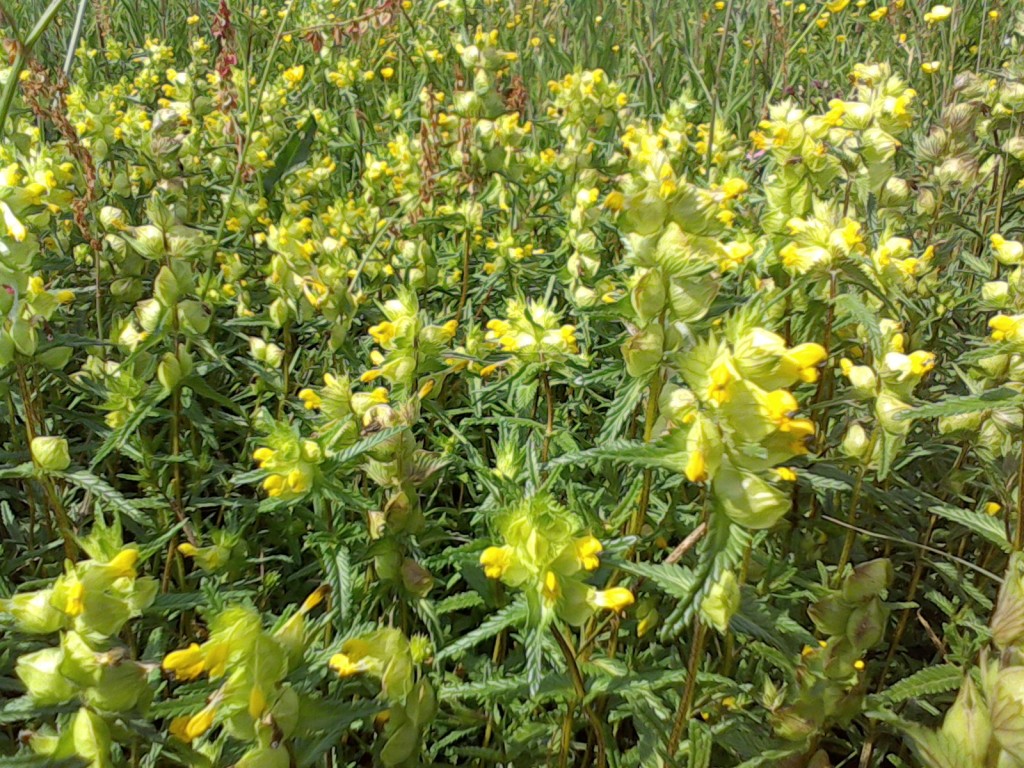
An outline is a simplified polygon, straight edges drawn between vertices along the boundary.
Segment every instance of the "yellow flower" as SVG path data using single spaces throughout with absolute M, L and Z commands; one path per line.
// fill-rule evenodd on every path
M 107 567 L 119 578 L 134 578 L 136 575 L 136 567 L 139 557 L 139 550 L 133 547 L 129 547 L 120 552 L 109 562 Z
M 184 733 L 187 741 L 191 741 L 208 731 L 212 725 L 216 713 L 216 709 L 214 705 L 210 705 L 191 718 L 185 726 Z
M 798 479 L 796 473 L 791 469 L 787 467 L 779 467 L 774 469 L 774 471 L 779 480 L 786 482 L 794 482 Z
M 622 610 L 634 603 L 635 599 L 633 594 L 628 588 L 616 587 L 606 590 L 596 590 L 591 597 L 591 601 L 596 607 L 611 610 L 617 612 Z
M 186 742 L 189 740 L 186 734 L 186 728 L 188 723 L 191 718 L 187 715 L 174 717 L 169 726 L 169 731 L 171 736 L 181 741 Z
M 81 615 L 84 611 L 84 586 L 80 581 L 75 581 L 69 588 L 65 611 L 69 616 L 74 617 Z
M 555 602 L 558 598 L 561 592 L 557 574 L 553 571 L 548 570 L 545 575 L 542 588 L 542 596 L 549 602 Z
M 1024 329 L 1024 315 L 1016 315 L 1012 316 L 1002 315 L 997 315 L 989 320 L 988 324 L 992 332 L 992 339 L 996 341 L 1014 341 L 1020 338 Z
M 936 356 L 932 353 L 924 351 L 915 351 L 909 355 L 911 367 L 911 372 L 915 375 L 923 375 L 929 372 L 935 367 L 936 361 Z
M 283 74 L 283 79 L 292 87 L 294 87 L 300 83 L 304 77 L 305 71 L 304 65 L 299 64 L 288 69 Z
M 394 339 L 397 330 L 394 324 L 388 321 L 385 321 L 377 325 L 370 327 L 368 332 L 373 337 L 377 344 L 384 346 Z
M 383 79 L 387 80 L 392 78 L 395 74 L 395 70 L 391 67 L 384 67 L 381 71 L 381 75 Z
M 738 178 L 729 178 L 724 181 L 720 188 L 727 199 L 732 199 L 746 192 L 749 187 L 745 180 Z
M 262 447 L 253 452 L 253 458 L 261 468 L 275 456 L 275 451 L 266 447 Z
M 307 410 L 315 410 L 321 408 L 322 404 L 322 399 L 316 392 L 307 388 L 300 391 L 298 397 L 303 401 L 304 405 Z
M 269 496 L 274 497 L 280 496 L 283 493 L 285 485 L 285 479 L 282 475 L 274 474 L 267 477 L 263 482 L 262 486 Z
M 888 6 L 882 6 L 869 13 L 869 18 L 873 21 L 877 22 L 883 20 L 888 14 Z
M 690 452 L 684 471 L 687 478 L 690 482 L 697 483 L 701 483 L 707 480 L 708 476 L 706 462 L 706 458 L 702 450 L 695 450 Z
M 1024 246 L 1021 242 L 1007 239 L 998 233 L 991 235 L 990 240 L 991 245 L 996 254 L 997 260 L 1006 265 L 1012 265 L 1021 263 L 1024 258 Z
M 587 536 L 577 540 L 575 544 L 576 557 L 582 568 L 588 571 L 598 569 L 600 562 L 598 555 L 603 551 L 603 547 L 600 541 L 592 536 Z
M 205 664 L 205 655 L 198 644 L 192 643 L 188 648 L 169 653 L 162 662 L 163 669 L 174 674 L 176 679 L 185 681 L 194 679 L 204 672 Z
M 930 75 L 935 73 L 941 69 L 941 62 L 937 60 L 922 63 L 921 68 L 923 72 Z
M 827 358 L 827 352 L 821 345 L 814 343 L 804 343 L 787 350 L 782 357 L 783 363 L 795 369 L 798 377 L 802 381 L 808 383 L 816 382 L 819 376 L 818 368 Z
M 858 671 L 864 670 L 865 666 L 865 662 L 862 660 L 856 660 L 853 664 L 854 669 Z
M 731 384 L 736 378 L 730 365 L 725 362 L 719 362 L 712 367 L 709 371 L 710 383 L 708 393 L 708 398 L 717 405 L 722 405 L 729 401 L 730 397 L 729 388 Z
M 787 426 L 798 409 L 798 405 L 794 396 L 788 390 L 780 389 L 769 393 L 763 397 L 760 405 L 762 413 L 770 421 L 783 431 L 787 431 Z
M 990 501 L 985 504 L 984 509 L 985 514 L 991 516 L 995 516 L 1003 509 L 999 503 Z
M 488 578 L 497 579 L 501 578 L 511 565 L 511 550 L 507 547 L 499 547 L 491 546 L 484 550 L 480 557 L 479 563 L 484 567 L 485 574 Z
M 834 14 L 839 13 L 845 9 L 849 4 L 850 0 L 830 0 L 825 3 L 827 10 Z
M 946 20 L 952 15 L 952 8 L 944 5 L 936 5 L 931 8 L 932 9 L 924 14 L 924 20 L 929 24 L 935 24 Z

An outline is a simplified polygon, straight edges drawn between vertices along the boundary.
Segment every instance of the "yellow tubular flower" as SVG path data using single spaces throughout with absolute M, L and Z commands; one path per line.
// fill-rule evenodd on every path
M 185 681 L 194 679 L 204 672 L 205 664 L 205 655 L 198 644 L 192 643 L 188 648 L 168 653 L 162 663 L 162 668 L 166 671 L 174 674 L 176 679 Z
M 598 555 L 603 551 L 603 547 L 600 541 L 592 536 L 587 536 L 577 540 L 575 544 L 575 550 L 577 559 L 581 567 L 585 570 L 592 571 L 598 568 L 600 563 Z
M 780 467 L 773 469 L 776 475 L 782 482 L 795 482 L 797 478 L 796 473 L 791 469 L 787 467 Z
M 1018 339 L 1024 329 L 1024 315 L 1016 315 L 1012 316 L 1004 315 L 997 315 L 989 320 L 988 326 L 992 331 L 992 339 L 996 341 L 1013 341 Z
M 715 365 L 709 370 L 710 383 L 708 394 L 708 398 L 717 405 L 722 405 L 728 402 L 730 398 L 729 387 L 734 380 L 733 373 L 727 363 L 722 362 Z
M 208 731 L 212 725 L 216 712 L 215 706 L 210 705 L 192 717 L 185 726 L 184 733 L 187 741 L 191 741 Z
M 809 453 L 808 440 L 815 432 L 814 424 L 810 419 L 802 418 L 791 420 L 786 431 L 791 436 L 790 449 L 793 454 L 798 455 Z
M 342 677 L 349 677 L 364 671 L 364 664 L 360 662 L 355 662 L 347 655 L 343 653 L 339 653 L 332 656 L 329 662 L 329 667 Z
M 704 453 L 700 450 L 695 450 L 690 453 L 688 457 L 684 472 L 689 481 L 695 483 L 702 483 L 708 479 L 706 460 Z
M 489 578 L 496 579 L 500 579 L 511 565 L 511 550 L 507 547 L 499 547 L 491 546 L 484 550 L 480 557 L 479 562 L 484 568 L 485 575 Z
M 84 611 L 84 586 L 81 582 L 75 581 L 69 588 L 65 611 L 69 616 L 74 617 L 81 615 Z
M 798 377 L 803 382 L 812 383 L 817 381 L 819 376 L 818 368 L 827 358 L 827 352 L 821 345 L 814 343 L 804 343 L 787 350 L 782 357 L 783 362 L 795 369 Z
M 170 735 L 180 741 L 188 742 L 189 740 L 186 734 L 186 728 L 188 723 L 191 718 L 187 715 L 174 717 L 169 726 Z
M 591 597 L 591 601 L 596 607 L 611 610 L 617 612 L 622 610 L 634 603 L 635 599 L 633 593 L 628 589 L 620 587 L 616 587 L 606 590 L 595 590 Z
M 924 375 L 931 371 L 936 365 L 936 356 L 932 353 L 924 351 L 917 351 L 910 354 L 909 358 L 911 365 L 911 372 L 915 375 Z
M 118 578 L 134 578 L 136 575 L 136 566 L 139 556 L 139 551 L 134 548 L 127 548 L 118 553 L 109 563 L 108 567 L 115 573 Z
M 561 592 L 557 574 L 549 570 L 545 575 L 542 590 L 543 597 L 549 602 L 553 602 L 557 600 Z
M 256 683 L 250 691 L 248 706 L 248 713 L 253 719 L 257 719 L 261 717 L 266 709 L 267 700 L 260 685 Z
M 274 474 L 266 478 L 263 482 L 262 486 L 269 496 L 274 497 L 279 496 L 283 493 L 285 484 L 285 479 L 282 475 Z
M 395 325 L 387 320 L 377 325 L 370 327 L 368 331 L 378 345 L 384 346 L 394 339 L 396 332 Z
M 331 593 L 331 587 L 325 583 L 319 587 L 305 599 L 300 608 L 300 613 L 307 613 L 322 603 L 325 598 Z
M 259 465 L 261 467 L 267 462 L 273 458 L 276 452 L 270 448 L 262 447 L 253 452 L 253 458 Z
M 764 416 L 783 431 L 787 431 L 787 426 L 798 409 L 798 405 L 794 396 L 787 390 L 781 389 L 768 393 L 761 402 L 761 409 Z
M 303 401 L 304 405 L 307 410 L 315 410 L 322 407 L 322 399 L 314 390 L 306 388 L 300 391 L 298 397 Z

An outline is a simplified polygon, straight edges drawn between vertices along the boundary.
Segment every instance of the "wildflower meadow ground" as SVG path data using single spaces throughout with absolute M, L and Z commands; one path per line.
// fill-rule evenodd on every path
M 384 766 L 778 768 L 1024 768 L 1024 7 L 1015 0 L 720 0 L 9 0 L 0 4 L 0 766 L 271 768 Z

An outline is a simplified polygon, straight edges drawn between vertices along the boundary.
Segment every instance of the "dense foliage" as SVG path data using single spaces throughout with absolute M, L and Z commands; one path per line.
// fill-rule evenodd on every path
M 0 750 L 13 765 L 174 766 L 538 765 L 1009 768 L 1024 766 L 1024 98 L 1024 10 L 992 0 L 926 6 L 912 0 L 797 2 L 391 0 L 189 1 L 21 2 L 0 12 L 7 43 L 0 108 Z

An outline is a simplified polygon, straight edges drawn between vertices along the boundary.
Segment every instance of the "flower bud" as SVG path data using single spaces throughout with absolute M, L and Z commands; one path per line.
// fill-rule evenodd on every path
M 71 463 L 68 444 L 64 438 L 48 436 L 41 436 L 33 439 L 30 446 L 32 458 L 36 466 L 45 471 L 61 472 L 67 469 Z
M 29 634 L 47 634 L 57 631 L 63 625 L 64 615 L 51 605 L 52 589 L 45 589 L 25 593 L 17 594 L 6 600 L 0 600 L 0 612 L 6 613 L 13 617 L 17 631 Z
M 700 606 L 700 613 L 705 623 L 715 628 L 718 632 L 723 634 L 727 631 L 732 617 L 739 609 L 741 597 L 740 587 L 733 570 L 726 570 L 712 587 Z
M 862 426 L 858 424 L 853 424 L 848 429 L 841 445 L 842 452 L 851 458 L 862 460 L 866 459 L 869 448 L 870 440 L 866 432 Z
M 629 375 L 635 378 L 640 378 L 649 374 L 657 368 L 662 358 L 664 342 L 664 331 L 658 322 L 652 322 L 647 327 L 630 337 L 622 346 L 622 352 Z
M 20 656 L 16 664 L 15 673 L 25 686 L 34 703 L 40 706 L 47 706 L 59 704 L 69 701 L 76 693 L 76 686 L 61 674 L 60 669 L 64 656 L 62 648 L 47 648 Z

